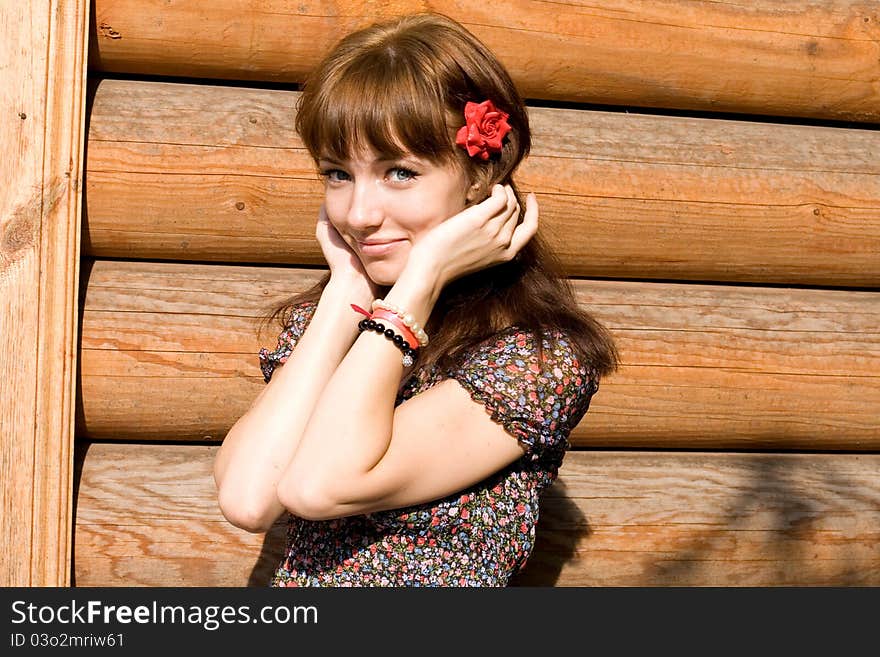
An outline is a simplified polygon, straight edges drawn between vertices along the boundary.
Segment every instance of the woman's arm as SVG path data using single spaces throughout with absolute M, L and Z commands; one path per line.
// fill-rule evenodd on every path
M 383 336 L 371 331 L 364 331 L 337 365 L 318 398 L 292 459 L 278 485 L 278 495 L 284 506 L 297 515 L 308 518 L 320 517 L 330 502 L 331 491 L 340 484 L 357 486 L 358 478 L 373 468 L 382 458 L 389 445 L 396 397 L 403 372 L 402 353 L 393 343 Z M 420 325 L 426 323 L 440 292 L 431 276 L 416 274 L 415 268 L 408 268 L 386 295 L 385 300 L 407 310 Z M 357 336 L 357 322 L 345 300 L 339 300 L 349 311 L 346 321 Z
M 400 435 L 394 404 L 403 369 L 400 352 L 389 340 L 375 333 L 365 332 L 356 341 L 328 381 L 303 432 L 302 439 L 278 486 L 279 499 L 292 513 L 305 518 L 319 519 L 387 508 L 392 504 L 429 500 L 483 478 L 522 455 L 522 449 L 501 428 L 493 424 L 484 411 L 461 390 L 447 385 L 418 405 L 431 426 L 426 426 L 423 435 L 438 436 L 437 422 L 456 431 L 458 436 L 425 442 L 408 416 L 405 435 Z M 406 267 L 384 299 L 410 312 L 418 323 L 424 326 L 444 285 L 459 276 L 513 257 L 537 230 L 537 206 L 531 197 L 524 224 L 516 226 L 519 207 L 511 191 L 499 187 L 490 199 L 444 222 L 412 250 Z
M 297 446 L 304 428 L 325 386 L 357 337 L 357 316 L 350 306 L 352 302 L 368 307 L 372 300 L 361 285 L 336 280 L 331 276 L 308 326 L 284 365 L 276 369 L 270 382 L 261 392 L 249 409 L 232 427 L 225 438 L 214 462 L 214 474 L 221 511 L 232 524 L 252 532 L 266 531 L 285 509 L 278 498 L 277 485 Z

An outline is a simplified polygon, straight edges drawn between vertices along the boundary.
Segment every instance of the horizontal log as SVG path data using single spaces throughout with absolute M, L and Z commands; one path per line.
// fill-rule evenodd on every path
M 587 415 L 572 433 L 572 442 L 579 447 L 647 447 L 878 450 L 880 439 L 880 292 L 573 280 L 578 302 L 612 330 L 624 361 L 620 371 L 603 381 Z M 83 267 L 84 301 L 81 330 L 81 389 L 77 429 L 80 436 L 101 439 L 219 440 L 247 409 L 264 384 L 256 355 L 260 345 L 274 349 L 278 326 L 270 326 L 258 334 L 259 317 L 274 303 L 315 283 L 324 270 L 196 264 L 99 261 Z
M 535 550 L 514 584 L 522 586 L 880 586 L 880 455 L 578 452 L 568 453 L 556 483 L 544 493 Z M 216 446 L 94 443 L 79 444 L 77 463 L 78 484 L 74 565 L 76 586 L 265 586 L 283 551 L 283 520 L 266 534 L 249 534 L 226 523 L 217 506 L 211 468 Z
M 133 445 L 88 444 L 78 440 L 75 466 L 76 488 L 75 549 L 73 557 L 73 586 L 179 586 L 238 586 L 267 584 L 284 544 L 284 526 L 280 521 L 265 535 L 250 534 L 229 524 L 219 511 L 212 475 L 213 446 Z
M 531 108 L 535 147 L 515 177 L 522 190 L 537 192 L 542 229 L 570 276 L 668 279 L 821 285 L 880 286 L 880 159 L 880 131 L 540 108 Z M 105 80 L 97 86 L 91 111 L 86 166 L 86 207 L 83 228 L 83 252 L 92 256 L 311 265 L 326 265 L 313 233 L 323 188 L 312 163 L 292 127 L 296 92 L 184 84 Z
M 95 0 L 90 59 L 91 71 L 229 79 L 300 82 L 332 44 L 346 33 L 379 19 L 417 11 L 437 11 L 460 21 L 501 58 L 525 97 L 592 103 L 880 122 L 880 97 L 876 51 L 880 35 L 880 16 L 875 5 L 858 0 L 792 1 L 782 6 L 775 0 L 753 0 L 747 7 L 728 3 L 670 0 L 648 3 L 636 1 L 547 3 L 501 0 L 488 4 L 435 0 L 329 2 L 292 4 L 282 0 L 265 0 L 257 7 L 245 1 L 170 3 L 158 0 Z

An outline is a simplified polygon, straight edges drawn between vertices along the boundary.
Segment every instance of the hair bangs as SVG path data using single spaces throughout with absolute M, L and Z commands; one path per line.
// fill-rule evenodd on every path
M 384 158 L 398 158 L 408 153 L 435 162 L 454 161 L 454 145 L 446 119 L 444 100 L 436 88 L 426 87 L 424 76 L 420 76 L 392 51 L 383 53 L 386 57 L 372 55 L 352 63 L 345 71 L 339 71 L 332 81 L 326 81 L 309 106 L 301 107 L 300 134 L 315 160 L 326 157 L 341 161 L 353 158 L 358 150 L 368 147 Z

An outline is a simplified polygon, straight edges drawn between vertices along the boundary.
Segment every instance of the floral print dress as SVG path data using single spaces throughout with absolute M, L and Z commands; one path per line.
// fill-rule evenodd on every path
M 467 489 L 426 504 L 330 520 L 310 521 L 289 514 L 285 555 L 270 581 L 271 586 L 502 586 L 525 565 L 534 545 L 540 492 L 554 481 L 569 444 L 568 435 L 583 417 L 599 384 L 595 371 L 579 361 L 566 335 L 558 333 L 555 348 L 545 339 L 543 373 L 531 333 L 512 326 L 480 344 L 451 372 L 416 367 L 397 395 L 395 407 L 446 378 L 455 378 L 488 413 L 527 448 L 527 453 L 510 466 Z M 276 367 L 286 361 L 315 312 L 316 304 L 308 301 L 295 308 L 289 325 L 281 333 L 275 350 L 260 349 L 259 361 L 266 383 Z

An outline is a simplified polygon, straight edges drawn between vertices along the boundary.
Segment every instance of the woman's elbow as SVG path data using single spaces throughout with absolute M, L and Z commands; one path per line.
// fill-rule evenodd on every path
M 327 520 L 340 517 L 345 514 L 340 512 L 340 507 L 329 493 L 328 488 L 314 479 L 308 480 L 304 478 L 293 479 L 284 477 L 280 482 L 277 490 L 279 501 L 291 514 L 306 520 Z
M 236 491 L 220 488 L 218 492 L 218 504 L 223 515 L 232 525 L 251 533 L 264 533 L 270 530 L 280 514 L 276 513 L 264 504 L 259 504 L 254 500 L 241 495 Z

